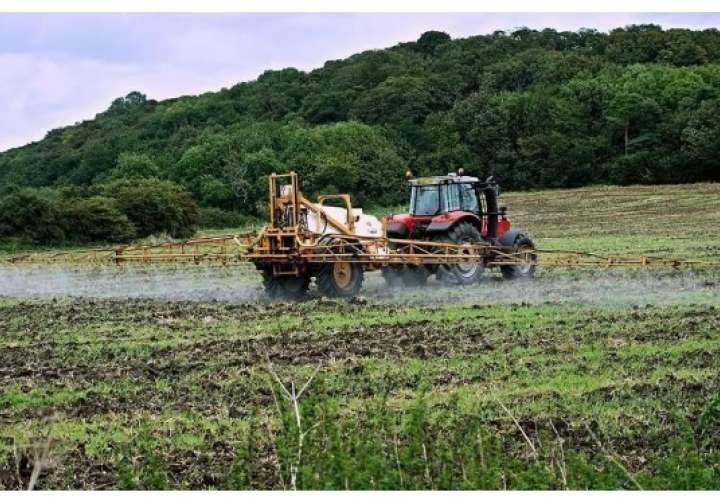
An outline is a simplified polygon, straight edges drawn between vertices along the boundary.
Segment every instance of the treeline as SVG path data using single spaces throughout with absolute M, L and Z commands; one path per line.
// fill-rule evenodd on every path
M 595 183 L 667 183 L 720 180 L 720 32 L 715 29 L 695 31 L 640 24 L 603 33 L 592 30 L 570 32 L 519 30 L 454 40 L 442 32 L 427 32 L 414 42 L 355 55 L 307 73 L 293 69 L 265 72 L 256 80 L 200 96 L 154 101 L 137 92 L 117 99 L 93 120 L 49 132 L 43 141 L 0 154 L 0 196 L 14 196 L 26 187 L 98 189 L 112 199 L 113 192 L 96 187 L 130 177 L 174 183 L 217 219 L 232 211 L 255 215 L 263 214 L 269 172 L 300 171 L 306 193 L 349 191 L 358 204 L 394 204 L 404 202 L 403 173 L 408 166 L 417 174 L 445 173 L 461 166 L 479 176 L 495 175 L 506 190 L 580 186 Z
M 25 188 L 16 190 L 0 199 L 0 237 L 21 237 L 29 242 L 45 244 L 103 242 L 126 242 L 136 238 L 162 233 L 175 238 L 189 238 L 195 231 L 199 217 L 197 205 L 189 194 L 171 182 L 157 179 L 143 179 L 132 178 L 117 180 L 100 185 L 87 187 L 68 187 L 56 189 L 42 188 Z

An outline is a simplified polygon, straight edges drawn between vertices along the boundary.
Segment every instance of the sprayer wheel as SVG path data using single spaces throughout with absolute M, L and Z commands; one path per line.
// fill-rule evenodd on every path
M 334 262 L 321 265 L 316 276 L 316 283 L 319 291 L 324 295 L 330 297 L 342 297 L 347 298 L 355 296 L 361 289 L 364 277 L 364 271 L 361 265 L 356 263 L 342 262 Z
M 263 270 L 263 286 L 268 297 L 272 300 L 285 300 L 292 301 L 304 298 L 308 290 L 310 280 L 310 276 L 273 276 L 271 270 Z
M 343 261 L 320 263 L 315 276 L 318 289 L 323 296 L 342 298 L 349 298 L 357 295 L 362 286 L 364 277 L 364 267 L 358 263 Z M 338 238 L 326 237 L 320 241 L 319 246 L 326 247 L 325 253 L 332 254 L 358 254 L 361 250 L 358 243 L 344 241 Z

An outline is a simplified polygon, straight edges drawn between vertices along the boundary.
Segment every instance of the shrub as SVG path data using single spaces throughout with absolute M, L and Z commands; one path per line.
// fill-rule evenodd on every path
M 95 196 L 84 199 L 74 199 L 68 200 L 63 208 L 62 219 L 66 233 L 70 239 L 80 242 L 99 242 L 103 241 L 114 242 L 127 242 L 135 236 L 135 229 L 125 214 L 120 211 L 115 200 L 105 197 Z
M 0 232 L 6 236 L 21 236 L 39 244 L 58 243 L 64 241 L 66 236 L 61 221 L 61 215 L 56 206 L 57 202 L 51 197 L 33 189 L 24 189 L 4 197 L 0 202 Z
M 0 199 L 0 237 L 19 237 L 40 244 L 57 244 L 66 240 L 74 242 L 124 242 L 136 237 L 143 237 L 158 233 L 166 233 L 175 238 L 187 238 L 194 234 L 199 218 L 198 207 L 189 194 L 173 183 L 156 179 L 136 179 L 117 180 L 93 190 L 69 189 L 58 190 L 46 189 L 24 189 L 13 192 Z
M 235 228 L 247 225 L 253 223 L 256 219 L 243 215 L 238 212 L 225 210 L 213 207 L 202 207 L 199 211 L 199 227 L 216 229 L 227 228 Z
M 117 180 L 104 185 L 102 189 L 104 196 L 116 199 L 118 207 L 135 227 L 136 237 L 145 237 L 153 234 L 165 232 L 175 238 L 186 238 L 192 236 L 196 229 L 199 218 L 198 207 L 192 197 L 179 186 L 171 182 L 157 179 L 136 179 L 132 180 Z

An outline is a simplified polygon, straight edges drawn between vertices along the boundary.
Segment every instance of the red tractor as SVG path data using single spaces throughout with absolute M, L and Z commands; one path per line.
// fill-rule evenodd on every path
M 519 230 L 512 230 L 504 208 L 498 209 L 498 185 L 490 178 L 483 182 L 476 177 L 464 176 L 462 169 L 456 174 L 452 173 L 445 175 L 410 179 L 411 195 L 409 213 L 389 216 L 385 218 L 388 238 L 475 244 L 486 243 L 505 248 L 522 255 L 522 261 L 514 265 L 499 265 L 504 279 L 530 278 L 534 275 L 536 255 L 528 252 L 534 250 L 534 243 Z M 435 274 L 438 280 L 446 283 L 466 285 L 478 282 L 486 266 L 483 262 L 468 262 L 449 265 L 434 265 L 387 267 L 383 269 L 383 275 L 390 286 L 400 285 L 413 286 L 423 285 L 431 274 Z

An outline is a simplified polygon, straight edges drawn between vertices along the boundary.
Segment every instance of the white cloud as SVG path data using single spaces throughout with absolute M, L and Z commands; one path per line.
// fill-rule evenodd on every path
M 163 99 L 179 95 L 199 93 L 233 83 L 238 80 L 238 76 L 247 78 L 251 75 L 234 75 L 230 69 L 223 71 L 195 71 L 190 67 L 177 66 L 169 63 L 147 66 L 134 65 L 87 59 L 74 59 L 52 54 L 0 54 L 0 109 L 0 151 L 42 139 L 48 130 L 92 118 L 97 113 L 106 109 L 114 98 L 125 95 L 132 90 L 139 90 L 152 98 Z
M 68 60 L 47 54 L 7 54 L 0 54 L 0 67 L 4 69 L 0 75 L 0 98 L 2 118 L 0 122 L 0 148 L 16 146 L 28 141 L 41 139 L 49 128 L 66 125 L 79 119 L 92 117 L 101 105 L 105 89 L 115 81 L 122 79 L 134 71 L 130 66 L 83 59 Z
M 243 30 L 220 29 L 209 27 L 200 27 L 190 29 L 170 38 L 163 44 L 166 48 L 164 56 L 178 65 L 207 66 L 230 65 L 235 63 L 243 51 L 254 51 L 254 40 L 252 36 Z

